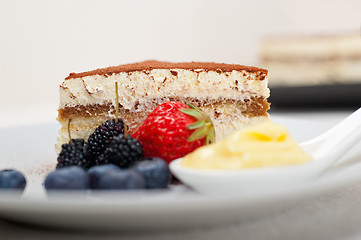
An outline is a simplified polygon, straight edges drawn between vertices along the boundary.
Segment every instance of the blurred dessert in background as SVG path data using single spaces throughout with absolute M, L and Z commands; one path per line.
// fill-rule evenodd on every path
M 261 61 L 260 65 L 265 68 L 269 69 L 270 87 L 275 86 L 308 86 L 334 84 L 350 84 L 361 83 L 361 38 L 359 33 L 353 34 L 337 34 L 286 36 L 270 37 L 264 39 L 262 43 L 260 55 Z

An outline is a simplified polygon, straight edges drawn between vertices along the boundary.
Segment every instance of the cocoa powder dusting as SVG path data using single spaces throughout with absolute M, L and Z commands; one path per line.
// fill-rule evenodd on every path
M 257 79 L 262 80 L 267 76 L 268 70 L 260 68 L 254 67 L 235 64 L 231 64 L 208 62 L 185 62 L 179 63 L 163 62 L 153 60 L 135 63 L 116 66 L 108 67 L 86 72 L 78 73 L 71 73 L 65 79 L 79 78 L 87 76 L 98 75 L 110 76 L 115 73 L 126 72 L 128 73 L 136 71 L 150 71 L 154 69 L 183 69 L 195 71 L 195 70 L 200 69 L 203 71 L 216 71 L 219 73 L 225 72 L 240 71 L 244 71 L 257 73 L 258 76 Z M 177 71 L 171 70 L 175 73 Z

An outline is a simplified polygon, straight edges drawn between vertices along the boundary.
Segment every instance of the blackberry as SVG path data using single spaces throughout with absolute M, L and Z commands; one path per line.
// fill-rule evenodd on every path
M 124 123 L 122 119 L 120 118 L 119 117 L 117 122 L 113 119 L 108 120 L 98 127 L 96 129 L 93 134 L 90 135 L 86 144 L 85 145 L 85 153 L 87 158 L 91 161 L 93 161 L 99 157 L 105 150 L 107 148 L 114 137 L 120 135 L 118 134 L 124 133 Z
M 143 148 L 141 144 L 140 144 L 138 140 L 133 138 L 129 135 L 127 135 L 126 139 L 122 133 L 114 138 L 109 147 L 105 150 L 103 154 L 99 156 L 95 163 L 97 165 L 110 164 L 114 164 L 121 167 L 121 168 L 125 168 L 136 161 L 140 160 L 143 156 Z
M 87 169 L 92 166 L 91 165 L 89 161 L 85 158 L 84 147 L 84 140 L 82 139 L 73 139 L 71 143 L 62 145 L 62 150 L 59 155 L 57 159 L 58 163 L 56 167 L 57 169 L 69 166 L 79 166 L 85 169 Z

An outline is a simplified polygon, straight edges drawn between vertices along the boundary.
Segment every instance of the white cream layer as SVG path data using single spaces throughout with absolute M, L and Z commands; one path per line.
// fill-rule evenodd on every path
M 212 99 L 230 99 L 241 100 L 248 99 L 254 96 L 268 98 L 270 93 L 268 86 L 268 79 L 261 80 L 256 80 L 256 73 L 244 71 L 235 71 L 224 73 L 220 73 L 213 71 L 174 69 L 155 69 L 148 72 L 138 71 L 127 73 L 121 72 L 110 76 L 96 75 L 89 76 L 64 80 L 60 88 L 60 103 L 59 108 L 70 107 L 74 107 L 78 105 L 101 104 L 108 102 L 115 103 L 115 82 L 118 82 L 119 88 L 119 101 L 124 109 L 134 109 L 135 104 L 144 105 L 148 100 L 163 97 L 173 98 L 172 97 L 196 98 L 201 100 Z M 172 75 L 171 71 L 178 72 Z M 143 109 L 137 109 L 139 112 Z

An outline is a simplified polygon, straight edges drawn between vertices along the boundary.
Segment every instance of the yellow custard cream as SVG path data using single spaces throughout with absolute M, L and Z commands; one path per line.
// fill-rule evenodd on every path
M 233 170 L 237 170 L 247 168 L 254 168 L 280 166 L 305 163 L 311 160 L 311 156 L 305 153 L 302 149 L 290 136 L 286 128 L 270 121 L 266 121 L 257 125 L 238 131 L 219 142 L 199 148 L 190 154 L 184 157 L 180 164 L 185 167 L 199 169 Z

